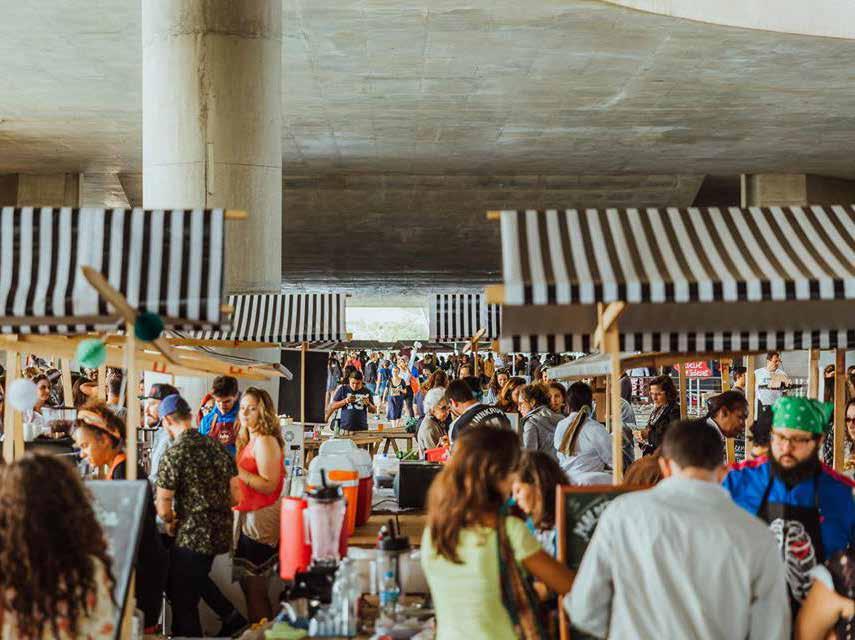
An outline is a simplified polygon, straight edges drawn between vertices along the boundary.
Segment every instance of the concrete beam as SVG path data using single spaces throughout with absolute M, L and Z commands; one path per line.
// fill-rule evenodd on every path
M 4 205 L 25 206 L 76 207 L 80 205 L 81 174 L 71 173 L 43 174 L 21 174 L 9 174 L 0 178 L 0 204 Z
M 742 176 L 742 206 L 790 206 L 846 204 L 855 203 L 855 181 L 816 175 L 792 174 L 747 174 Z

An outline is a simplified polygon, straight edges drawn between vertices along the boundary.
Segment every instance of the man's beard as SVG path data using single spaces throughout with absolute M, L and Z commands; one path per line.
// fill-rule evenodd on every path
M 792 488 L 808 479 L 812 478 L 821 471 L 821 463 L 817 455 L 814 455 L 790 468 L 783 467 L 779 461 L 772 456 L 771 460 L 772 470 L 773 474 L 778 477 L 786 484 L 788 488 Z

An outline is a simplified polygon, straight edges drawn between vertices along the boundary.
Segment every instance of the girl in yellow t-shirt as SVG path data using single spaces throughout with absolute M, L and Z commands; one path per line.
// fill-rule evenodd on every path
M 481 427 L 467 431 L 456 443 L 453 457 L 431 486 L 428 499 L 428 519 L 422 542 L 422 563 L 435 605 L 437 621 L 437 640 L 516 640 L 521 637 L 527 640 L 542 637 L 540 622 L 529 598 L 523 596 L 525 579 L 518 580 L 519 566 L 556 593 L 563 594 L 570 590 L 573 573 L 545 552 L 521 519 L 505 515 L 504 508 L 510 495 L 522 454 L 519 438 L 515 432 L 491 427 Z

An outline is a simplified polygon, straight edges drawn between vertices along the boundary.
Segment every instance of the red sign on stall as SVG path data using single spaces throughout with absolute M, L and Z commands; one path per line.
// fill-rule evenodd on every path
M 704 378 L 712 376 L 712 372 L 706 361 L 700 361 L 696 362 L 691 362 L 685 363 L 686 371 L 686 378 Z

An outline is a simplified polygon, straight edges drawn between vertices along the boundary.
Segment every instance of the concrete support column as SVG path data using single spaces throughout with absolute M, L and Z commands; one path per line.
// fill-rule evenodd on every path
M 231 292 L 278 292 L 281 280 L 282 169 L 281 118 L 282 48 L 282 1 L 278 0 L 148 0 L 142 3 L 143 94 L 143 205 L 148 208 L 201 207 L 246 209 L 250 219 L 228 225 L 226 285 Z
M 0 176 L 0 206 L 30 206 L 75 207 L 80 206 L 80 197 L 83 175 L 75 173 L 60 173 L 56 174 L 11 174 Z
M 741 207 L 758 206 L 792 206 L 842 204 L 855 203 L 855 181 L 815 175 L 797 174 L 746 174 L 741 177 Z
M 282 90 L 282 0 L 145 0 L 142 4 L 143 107 L 143 205 L 147 208 L 201 207 L 246 209 L 249 220 L 228 223 L 226 251 L 226 289 L 231 292 L 277 292 L 281 285 L 282 173 L 281 112 Z M 242 605 L 242 594 L 229 579 L 228 561 L 219 557 L 212 572 L 215 580 L 234 604 Z M 178 377 L 174 382 L 195 408 L 211 379 Z M 246 354 L 278 362 L 278 350 Z M 219 623 L 204 612 L 203 624 L 207 630 L 217 629 Z M 265 385 L 277 403 L 277 384 Z

